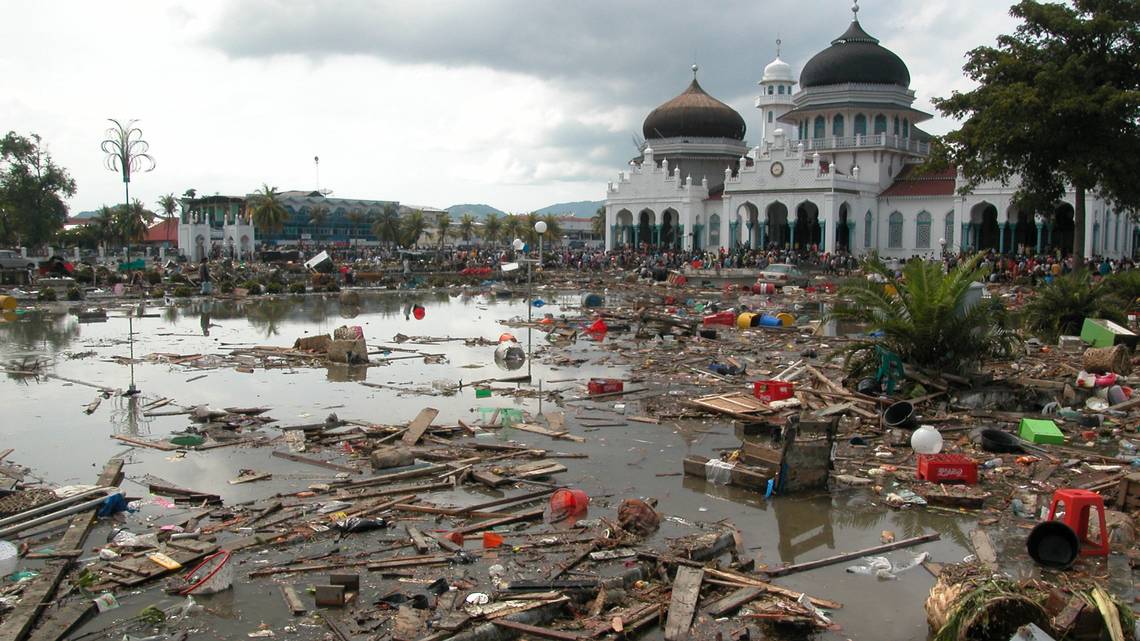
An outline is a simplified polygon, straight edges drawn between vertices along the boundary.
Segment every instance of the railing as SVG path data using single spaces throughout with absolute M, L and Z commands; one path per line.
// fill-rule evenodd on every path
M 847 137 L 834 137 L 814 138 L 792 142 L 793 145 L 804 144 L 804 150 L 808 152 L 866 148 L 882 148 L 897 149 L 928 156 L 931 144 L 896 135 L 880 134 L 871 135 L 859 135 Z

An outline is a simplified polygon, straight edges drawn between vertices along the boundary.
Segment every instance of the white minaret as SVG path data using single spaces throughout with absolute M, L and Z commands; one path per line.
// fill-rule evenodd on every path
M 791 66 L 780 58 L 781 39 L 777 39 L 777 57 L 765 67 L 760 85 L 760 94 L 756 100 L 755 105 L 761 112 L 762 136 L 765 141 L 770 143 L 774 141 L 774 131 L 779 128 L 785 129 L 785 140 L 797 139 L 796 132 L 789 130 L 794 126 L 778 122 L 779 118 L 792 108 L 792 94 L 796 81 L 792 73 Z

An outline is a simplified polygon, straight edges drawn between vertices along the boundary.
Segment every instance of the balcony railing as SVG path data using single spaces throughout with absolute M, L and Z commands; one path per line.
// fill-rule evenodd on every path
M 798 141 L 804 143 L 805 152 L 826 151 L 867 148 L 881 148 L 896 149 L 922 155 L 929 155 L 930 149 L 929 143 L 894 135 L 890 135 L 884 134 L 860 135 L 845 137 L 834 137 L 814 138 Z

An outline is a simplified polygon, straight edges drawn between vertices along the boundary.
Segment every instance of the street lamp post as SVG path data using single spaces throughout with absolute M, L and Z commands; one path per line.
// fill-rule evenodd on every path
M 944 260 L 946 255 L 946 239 L 940 237 L 939 242 L 941 254 L 940 252 L 940 258 Z
M 530 325 L 532 318 L 531 271 L 531 266 L 530 261 L 525 259 L 527 263 L 527 294 L 526 299 L 528 314 L 527 321 L 528 325 L 527 330 L 528 341 L 527 350 L 527 370 L 528 382 L 531 376 L 532 344 L 532 329 Z M 511 243 L 516 252 L 521 252 L 525 245 L 521 239 L 517 238 Z

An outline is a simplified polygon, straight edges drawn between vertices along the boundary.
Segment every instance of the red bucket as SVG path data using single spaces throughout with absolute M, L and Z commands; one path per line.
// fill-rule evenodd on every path
M 551 495 L 549 503 L 551 514 L 559 518 L 563 518 L 582 515 L 586 512 L 590 498 L 583 490 L 577 489 L 560 488 Z

